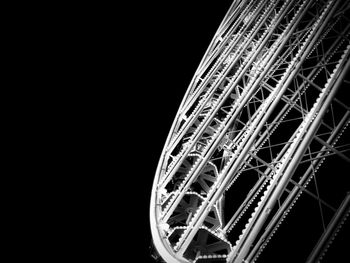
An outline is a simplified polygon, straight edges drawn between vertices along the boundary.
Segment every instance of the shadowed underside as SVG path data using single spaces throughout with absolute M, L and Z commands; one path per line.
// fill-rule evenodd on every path
M 287 217 L 299 197 L 308 207 L 299 214 L 300 218 L 307 217 L 314 228 L 310 227 L 309 244 L 303 246 L 307 252 L 301 255 L 301 261 L 314 262 L 325 257 L 325 253 L 348 216 L 350 204 L 349 185 L 346 173 L 322 173 L 323 166 L 335 164 L 345 171 L 350 168 L 349 145 L 349 99 L 343 93 L 350 88 L 350 4 L 347 0 L 313 1 L 246 0 L 233 2 L 217 31 L 192 80 L 177 113 L 161 155 L 154 181 L 150 206 L 150 218 L 153 241 L 160 258 L 168 262 L 255 262 L 264 256 L 264 250 L 273 236 Z M 291 216 L 291 227 L 298 231 L 298 221 Z

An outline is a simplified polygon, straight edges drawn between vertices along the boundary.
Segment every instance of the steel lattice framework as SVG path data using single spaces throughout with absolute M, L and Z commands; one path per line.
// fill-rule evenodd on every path
M 346 128 L 350 121 L 349 103 L 337 96 L 341 90 L 350 89 L 349 79 L 350 61 L 350 2 L 346 0 L 292 0 L 288 1 L 270 0 L 244 1 L 233 2 L 217 31 L 196 72 L 182 101 L 161 155 L 153 186 L 150 208 L 151 231 L 155 247 L 161 258 L 167 262 L 255 262 L 283 221 L 288 219 L 288 214 L 301 194 L 308 195 L 319 205 L 323 228 L 318 240 L 306 261 L 313 262 L 321 260 L 349 213 L 350 192 L 342 192 L 342 201 L 335 206 L 307 187 L 310 182 L 315 183 L 317 190 L 316 174 L 322 163 L 330 156 L 337 156 L 347 165 L 350 161 L 347 154 L 350 149 Z M 322 217 L 325 210 L 331 213 L 332 217 Z M 340 177 L 338 181 L 342 184 L 348 183 Z M 231 200 L 235 200 L 235 205 L 229 205 Z

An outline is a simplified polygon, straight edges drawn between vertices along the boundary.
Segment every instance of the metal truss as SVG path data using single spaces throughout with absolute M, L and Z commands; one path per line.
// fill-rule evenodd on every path
M 150 207 L 150 218 L 153 241 L 157 252 L 165 262 L 256 262 L 269 242 L 302 194 L 311 198 L 319 208 L 319 216 L 322 227 L 318 240 L 305 261 L 316 262 L 321 260 L 350 211 L 350 192 L 337 193 L 343 197 L 335 203 L 320 195 L 318 171 L 324 161 L 337 156 L 345 165 L 350 163 L 350 145 L 347 127 L 350 121 L 349 99 L 341 95 L 343 90 L 349 89 L 350 53 L 350 3 L 346 0 L 292 0 L 288 1 L 270 0 L 245 1 L 233 1 L 196 71 L 177 113 L 161 155 L 153 186 Z M 346 173 L 336 179 L 339 184 L 348 184 Z M 332 180 L 331 174 L 326 180 Z

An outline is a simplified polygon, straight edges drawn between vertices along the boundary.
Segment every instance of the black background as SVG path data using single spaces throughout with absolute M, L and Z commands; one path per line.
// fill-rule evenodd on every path
M 9 229 L 16 244 L 13 255 L 50 259 L 87 259 L 96 261 L 131 262 L 151 262 L 149 247 L 151 240 L 149 221 L 149 205 L 153 179 L 161 152 L 175 115 L 192 77 L 217 29 L 233 0 L 214 1 L 182 0 L 178 1 L 121 1 L 108 4 L 95 2 L 39 4 L 16 4 L 6 26 L 11 33 L 7 39 L 14 50 L 4 50 L 11 59 L 5 67 L 11 71 L 10 86 L 13 96 L 4 97 L 11 102 L 7 110 L 15 115 L 8 126 L 13 130 L 14 139 L 5 137 L 15 155 L 5 152 L 11 158 L 10 169 L 24 169 L 19 172 L 13 171 L 15 182 L 10 197 L 14 196 L 20 200 L 12 206 L 16 226 Z M 273 257 L 278 262 L 284 262 L 298 252 L 281 243 L 289 254 Z M 325 173 L 332 174 L 336 170 L 329 166 Z M 288 223 L 282 225 L 292 233 Z M 301 239 L 309 234 L 306 228 Z M 271 251 L 269 255 L 276 255 L 276 251 Z M 22 246 L 17 249 L 17 241 Z

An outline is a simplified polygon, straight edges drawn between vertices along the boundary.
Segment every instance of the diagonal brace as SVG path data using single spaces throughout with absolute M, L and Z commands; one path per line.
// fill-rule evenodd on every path
M 321 139 L 317 136 L 315 136 L 315 139 L 323 145 L 325 146 L 338 155 L 347 162 L 350 163 L 350 158 L 346 156 L 346 155 L 339 151 L 329 144 Z

